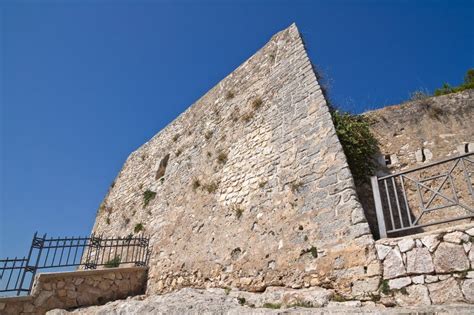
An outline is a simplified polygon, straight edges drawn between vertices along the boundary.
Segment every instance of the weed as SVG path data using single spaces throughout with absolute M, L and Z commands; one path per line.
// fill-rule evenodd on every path
M 242 216 L 244 211 L 241 207 L 237 205 L 233 205 L 232 209 L 234 212 L 237 219 L 240 219 Z
M 296 182 L 291 183 L 290 187 L 292 192 L 295 193 L 299 192 L 299 190 L 303 185 L 304 184 L 300 181 L 296 181 Z
M 110 225 L 111 221 L 110 223 L 110 219 L 108 216 L 106 219 L 106 224 L 109 225 Z
M 228 157 L 227 153 L 224 152 L 222 151 L 218 153 L 217 159 L 218 163 L 223 164 L 227 163 Z
M 388 280 L 383 280 L 381 283 L 380 287 L 380 291 L 384 294 L 387 295 L 390 293 L 390 286 L 389 288 Z
M 318 257 L 317 248 L 315 246 L 311 246 L 311 248 L 307 249 L 303 249 L 301 252 L 300 256 L 304 255 L 308 253 L 310 253 L 313 258 L 317 258 Z
M 144 203 L 143 207 L 145 208 L 149 203 L 151 200 L 155 198 L 156 194 L 157 193 L 150 190 L 146 190 L 143 194 L 144 199 Z
M 115 256 L 114 258 L 106 262 L 104 266 L 106 268 L 115 268 L 120 266 L 121 259 L 120 256 Z
M 209 150 L 206 154 L 208 158 L 209 156 L 209 158 L 212 157 L 212 154 Z
M 248 122 L 254 117 L 254 112 L 249 112 L 251 111 L 244 113 L 241 118 L 243 121 L 247 123 Z
M 194 178 L 192 183 L 192 187 L 194 191 L 198 188 L 201 187 L 201 184 L 199 179 L 195 178 Z
M 231 293 L 231 288 L 227 287 L 225 287 L 224 290 L 226 295 L 229 295 L 230 291 Z
M 238 297 L 237 299 L 239 304 L 242 305 L 244 305 L 246 303 L 246 299 L 242 297 Z
M 213 132 L 209 130 L 208 132 L 207 130 L 204 136 L 206 140 L 208 140 L 212 137 L 213 133 Z
M 138 233 L 144 230 L 144 225 L 141 223 L 137 223 L 134 228 L 134 232 L 137 233 Z
M 180 135 L 179 134 L 175 134 L 172 139 L 174 141 L 172 142 L 177 142 L 178 138 L 179 140 Z
M 315 306 L 309 301 L 298 301 L 298 302 L 288 305 L 288 308 L 297 307 L 307 308 L 311 308 Z
M 263 308 L 276 309 L 280 309 L 281 307 L 281 303 L 264 303 L 263 306 Z
M 235 95 L 233 91 L 227 91 L 226 96 L 225 96 L 227 100 L 231 99 L 235 97 Z
M 180 156 L 182 152 L 182 150 L 180 147 L 175 153 L 176 157 Z
M 251 105 L 253 106 L 251 107 L 255 110 L 259 109 L 263 104 L 263 103 L 262 99 L 258 97 L 259 98 L 254 99 Z
M 218 183 L 216 182 L 212 182 L 204 184 L 203 183 L 202 188 L 205 190 L 209 193 L 213 193 L 217 191 L 218 187 Z
M 263 181 L 259 182 L 259 188 L 264 188 L 268 182 L 269 181 L 264 180 L 266 181 Z
M 332 301 L 339 302 L 344 302 L 348 300 L 343 296 L 338 293 L 335 293 L 333 297 L 332 296 Z

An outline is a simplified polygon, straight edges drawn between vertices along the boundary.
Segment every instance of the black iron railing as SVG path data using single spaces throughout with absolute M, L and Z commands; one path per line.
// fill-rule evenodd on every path
M 474 173 L 474 152 L 462 155 L 399 173 L 381 177 L 372 177 L 371 181 L 380 236 L 382 238 L 402 232 L 415 233 L 424 227 L 446 223 L 459 220 L 474 218 L 474 191 L 472 178 Z
M 21 295 L 22 294 L 30 294 L 34 277 L 38 270 L 47 269 L 61 269 L 73 267 L 81 267 L 85 269 L 95 269 L 100 266 L 107 267 L 116 267 L 126 264 L 132 264 L 138 266 L 147 266 L 149 257 L 149 239 L 145 237 L 135 237 L 131 235 L 127 237 L 107 238 L 93 235 L 89 237 L 46 238 L 46 233 L 41 238 L 35 233 L 27 257 L 0 259 L 0 293 Z

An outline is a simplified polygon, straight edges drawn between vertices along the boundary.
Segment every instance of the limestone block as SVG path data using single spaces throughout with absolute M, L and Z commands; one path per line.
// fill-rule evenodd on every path
M 469 236 L 466 234 L 459 231 L 455 231 L 447 234 L 443 236 L 443 240 L 446 242 L 454 243 L 456 244 L 460 244 L 463 242 L 468 242 L 469 240 Z
M 444 243 L 444 242 L 439 245 L 434 254 L 434 261 L 435 269 L 437 273 L 442 273 L 456 271 L 463 271 L 469 269 L 470 265 L 465 253 L 462 245 L 458 245 L 450 243 Z
M 410 277 L 401 277 L 403 278 L 399 278 L 393 279 L 388 281 L 388 286 L 389 284 L 390 289 L 394 290 L 400 289 L 409 285 L 412 281 Z
M 423 284 L 424 282 L 424 276 L 422 275 L 418 275 L 420 276 L 414 276 L 411 278 L 413 283 L 416 284 Z
M 435 235 L 429 235 L 422 238 L 421 241 L 428 249 L 430 252 L 434 252 L 434 251 L 440 243 L 439 236 L 438 234 L 433 234 Z
M 430 305 L 431 303 L 430 297 L 427 288 L 423 285 L 412 285 L 406 288 L 406 294 L 402 292 L 396 292 L 395 297 L 396 303 L 401 306 L 415 306 Z
M 390 246 L 383 245 L 379 244 L 376 244 L 375 247 L 376 247 L 377 255 L 380 260 L 384 260 L 385 258 L 392 249 Z
M 384 279 L 389 279 L 394 278 L 405 275 L 406 273 L 405 267 L 403 263 L 402 257 L 400 252 L 397 248 L 393 248 L 388 254 L 385 259 L 383 263 L 383 275 Z
M 439 280 L 438 276 L 434 275 L 426 275 L 425 277 L 425 281 L 426 283 L 430 283 L 437 282 Z
M 406 238 L 398 242 L 397 244 L 399 248 L 400 252 L 404 253 L 412 249 L 415 245 L 415 244 L 414 240 L 410 238 Z
M 456 280 L 452 277 L 446 280 L 434 283 L 428 284 L 429 293 L 433 304 L 446 304 L 450 303 L 451 304 L 457 302 L 463 302 L 464 300 L 463 295 L 459 286 Z
M 374 278 L 369 278 L 353 282 L 352 290 L 352 294 L 355 296 L 362 296 L 366 294 L 372 293 L 377 291 L 380 283 L 380 278 L 378 277 L 372 277 Z
M 463 283 L 461 288 L 464 295 L 464 296 L 468 302 L 473 303 L 474 303 L 474 279 L 466 279 Z
M 415 248 L 407 253 L 407 272 L 410 274 L 421 274 L 430 273 L 434 271 L 434 267 L 431 255 L 427 248 Z

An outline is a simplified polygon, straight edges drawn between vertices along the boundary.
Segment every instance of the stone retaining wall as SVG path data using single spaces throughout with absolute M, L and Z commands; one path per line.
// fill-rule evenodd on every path
M 473 246 L 474 238 L 474 224 L 470 224 L 396 239 L 383 239 L 376 242 L 377 257 L 381 261 L 383 278 L 380 288 L 383 303 L 392 303 L 402 306 L 456 303 L 461 302 L 474 303 L 474 250 Z
M 147 268 L 143 267 L 132 267 L 128 268 L 112 268 L 108 269 L 52 273 L 45 273 L 36 275 L 31 295 L 27 296 L 0 298 L 0 315 L 29 314 L 44 314 L 49 310 L 57 308 L 66 309 L 92 305 L 99 305 L 109 301 L 126 298 L 128 296 L 143 294 L 145 291 L 147 275 Z

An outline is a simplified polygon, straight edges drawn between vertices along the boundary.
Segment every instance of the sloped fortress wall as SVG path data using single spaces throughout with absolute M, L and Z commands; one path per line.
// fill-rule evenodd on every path
M 372 282 L 377 287 L 380 267 L 375 254 L 374 243 L 356 195 L 351 174 L 331 120 L 327 105 L 297 28 L 293 25 L 274 36 L 265 46 L 212 89 L 158 134 L 130 155 L 99 210 L 93 232 L 108 235 L 126 235 L 139 232 L 143 225 L 143 233 L 150 236 L 152 253 L 147 289 L 149 293 L 164 292 L 187 286 L 200 287 L 209 286 L 232 287 L 257 291 L 269 285 L 281 285 L 295 288 L 322 284 L 351 291 L 351 283 L 374 275 Z M 358 293 L 365 292 L 359 284 Z

